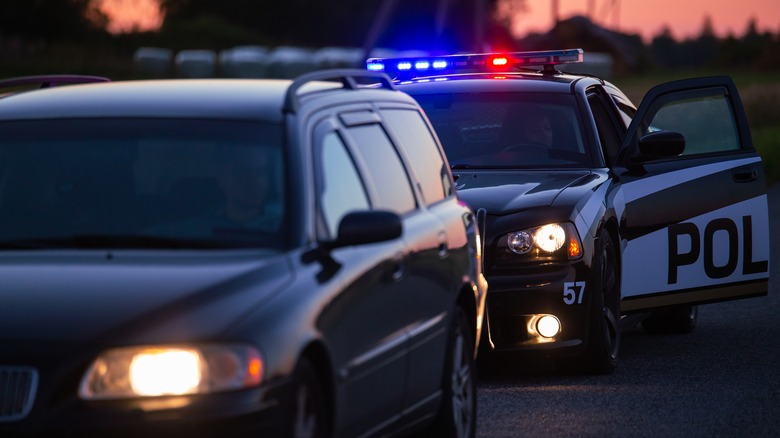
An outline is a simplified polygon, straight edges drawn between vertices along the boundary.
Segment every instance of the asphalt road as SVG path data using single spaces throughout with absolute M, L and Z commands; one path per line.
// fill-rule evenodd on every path
M 478 437 L 607 437 L 618 436 L 641 437 L 780 437 L 780 261 L 780 252 L 772 250 L 769 296 L 700 306 L 698 325 L 692 333 L 685 335 L 649 335 L 636 328 L 624 333 L 619 367 L 614 375 L 602 376 L 574 375 L 538 367 L 516 371 L 504 370 L 480 381 L 478 393 Z M 770 234 L 773 249 L 780 248 L 780 184 L 769 188 Z

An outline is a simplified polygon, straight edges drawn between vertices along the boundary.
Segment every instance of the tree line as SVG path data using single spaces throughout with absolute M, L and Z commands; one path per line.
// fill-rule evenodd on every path
M 740 36 L 730 35 L 720 39 L 716 36 L 710 19 L 706 16 L 699 36 L 679 41 L 672 37 L 671 28 L 665 27 L 652 39 L 648 48 L 651 58 L 657 67 L 668 69 L 689 69 L 703 67 L 737 69 L 748 69 L 764 71 L 780 71 L 780 28 L 777 34 L 758 31 L 755 19 L 749 20 L 744 33 Z
M 163 27 L 153 35 L 160 39 L 169 38 L 176 43 L 197 42 L 211 47 L 232 43 L 239 39 L 250 39 L 249 43 L 257 42 L 278 45 L 333 46 L 362 46 L 369 35 L 381 27 L 376 43 L 391 47 L 451 51 L 474 45 L 475 26 L 482 26 L 476 19 L 481 15 L 489 32 L 495 25 L 491 17 L 499 0 L 374 0 L 331 0 L 323 1 L 301 0 L 267 1 L 249 0 L 158 0 L 165 13 Z M 0 16 L 0 38 L 54 42 L 66 40 L 88 43 L 105 31 L 107 18 L 100 10 L 100 2 L 122 0 L 4 0 L 4 12 Z M 382 24 L 378 21 L 382 14 L 387 18 Z M 482 5 L 482 10 L 477 13 L 476 5 Z M 388 13 L 380 14 L 385 7 Z
M 314 47 L 336 46 L 363 47 L 367 45 L 397 49 L 418 49 L 444 53 L 491 50 L 520 50 L 528 48 L 510 36 L 506 19 L 497 14 L 501 0 L 294 0 L 272 1 L 244 0 L 159 0 L 165 13 L 162 28 L 157 31 L 112 35 L 106 31 L 107 18 L 99 9 L 99 0 L 5 0 L 3 13 L 0 18 L 0 61 L 19 60 L 5 55 L 11 52 L 39 56 L 49 48 L 67 45 L 73 54 L 79 48 L 97 55 L 120 56 L 142 46 L 160 46 L 175 50 L 198 48 L 218 50 L 248 44 L 272 46 L 291 45 Z M 755 21 L 748 24 L 744 35 L 719 38 L 715 36 L 710 22 L 706 21 L 700 36 L 683 40 L 673 38 L 670 29 L 666 29 L 646 44 L 640 41 L 633 51 L 642 52 L 641 68 L 679 69 L 684 68 L 728 67 L 751 69 L 780 69 L 780 33 L 758 32 Z M 578 45 L 586 50 L 599 50 L 583 37 Z M 511 0 L 520 14 L 525 0 Z M 546 49 L 559 48 L 551 41 Z

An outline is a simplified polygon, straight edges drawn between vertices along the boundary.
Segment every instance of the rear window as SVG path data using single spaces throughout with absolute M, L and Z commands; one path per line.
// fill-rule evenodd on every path
M 439 136 L 450 164 L 454 168 L 484 167 L 499 168 L 530 167 L 535 168 L 592 167 L 593 161 L 582 135 L 583 130 L 574 96 L 565 94 L 535 93 L 457 93 L 453 94 L 430 94 L 414 96 L 423 108 Z
M 74 247 L 117 248 L 161 247 L 172 248 L 212 248 L 235 247 L 282 248 L 285 234 L 282 138 L 280 126 L 237 121 L 149 119 L 95 119 L 91 120 L 19 121 L 0 123 L 0 246 L 24 248 Z

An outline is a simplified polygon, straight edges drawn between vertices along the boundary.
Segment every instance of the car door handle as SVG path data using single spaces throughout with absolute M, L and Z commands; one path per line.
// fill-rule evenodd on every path
M 438 254 L 440 258 L 446 258 L 448 254 L 448 248 L 446 243 L 440 243 L 440 244 L 438 248 Z
M 393 259 L 391 268 L 390 273 L 391 280 L 394 282 L 399 282 L 403 280 L 406 274 L 406 261 L 404 256 L 402 253 L 398 253 Z
M 391 276 L 393 282 L 398 282 L 402 281 L 405 276 L 405 264 L 402 262 L 396 262 L 393 268 Z
M 440 231 L 439 236 L 438 254 L 441 259 L 446 258 L 448 254 L 448 246 L 447 242 L 446 233 Z
M 735 182 L 741 183 L 744 182 L 750 182 L 754 181 L 758 179 L 758 174 L 756 170 L 752 168 L 739 168 L 732 171 L 732 176 Z

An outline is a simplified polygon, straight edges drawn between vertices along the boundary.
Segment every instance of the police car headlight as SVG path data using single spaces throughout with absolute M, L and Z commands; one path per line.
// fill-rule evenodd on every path
M 552 253 L 558 250 L 564 245 L 566 234 L 563 228 L 557 224 L 550 224 L 538 228 L 534 234 L 534 243 L 542 250 L 549 253 Z
M 541 226 L 508 233 L 498 242 L 499 252 L 504 248 L 511 254 L 532 257 L 545 257 L 560 258 L 572 260 L 580 257 L 582 249 L 580 238 L 572 223 L 553 223 Z M 500 254 L 497 259 L 498 262 L 512 260 L 503 260 Z
M 140 397 L 171 396 L 207 393 L 249 387 L 259 385 L 262 377 L 263 362 L 256 348 L 246 345 L 209 345 L 205 346 L 144 346 L 120 348 L 105 351 L 93 362 L 83 377 L 79 390 L 79 397 L 89 400 Z
M 510 250 L 518 254 L 525 254 L 529 252 L 533 247 L 534 239 L 533 235 L 526 231 L 519 231 L 508 235 L 508 243 Z

